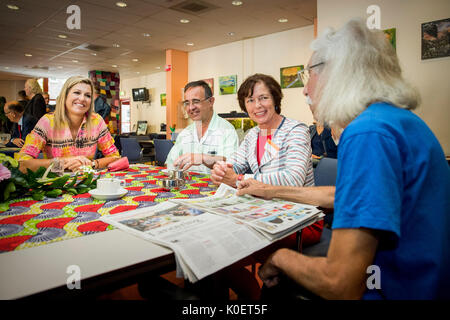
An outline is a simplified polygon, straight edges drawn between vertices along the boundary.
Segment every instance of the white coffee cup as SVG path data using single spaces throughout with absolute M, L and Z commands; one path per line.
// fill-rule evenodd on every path
M 97 181 L 97 190 L 101 192 L 102 193 L 109 194 L 113 194 L 118 192 L 120 188 L 124 186 L 126 181 L 115 178 L 102 178 L 98 180 Z

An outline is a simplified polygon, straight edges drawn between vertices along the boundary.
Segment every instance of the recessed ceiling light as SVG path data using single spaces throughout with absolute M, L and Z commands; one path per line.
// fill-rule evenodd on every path
M 139 70 L 137 73 L 136 71 L 136 74 L 140 74 Z
M 80 62 L 77 60 L 72 60 L 72 62 L 76 63 Z
M 228 34 L 229 36 L 233 36 L 236 34 L 233 32 L 229 32 Z
M 28 57 L 32 57 L 32 54 L 26 53 L 25 52 L 25 56 Z
M 119 46 L 120 48 L 120 45 L 116 43 L 114 43 L 113 46 L 114 47 L 118 48 Z
M 97 53 L 91 53 L 91 55 L 96 56 L 97 56 Z
M 125 2 L 124 2 L 116 2 L 116 6 L 123 8 L 128 6 L 127 5 Z
M 149 37 L 152 35 L 148 33 L 146 33 L 141 34 L 145 37 Z
M 20 8 L 19 7 L 15 5 L 7 4 L 7 7 L 12 10 L 19 10 Z
M 286 18 L 282 18 L 278 19 L 278 22 L 283 23 L 289 22 L 288 21 L 288 19 Z
M 9 69 L 9 67 L 5 67 L 5 69 Z
M 161 68 L 162 67 L 159 66 L 155 67 L 155 69 L 160 70 Z
M 133 62 L 138 62 L 139 60 L 135 58 L 136 59 L 132 59 Z
M 185 44 L 189 46 L 194 46 L 194 43 L 190 42 L 189 42 Z
M 66 39 L 67 37 L 67 35 L 61 34 L 59 34 L 58 37 L 62 39 Z
M 117 68 L 118 66 L 114 64 L 113 66 L 112 64 L 112 67 Z
M 232 5 L 237 6 L 239 6 L 243 4 L 243 2 L 241 1 L 232 1 Z
M 185 24 L 190 22 L 190 20 L 186 19 L 180 19 L 180 22 Z
M 61 66 L 56 67 L 59 69 L 63 69 L 63 67 Z

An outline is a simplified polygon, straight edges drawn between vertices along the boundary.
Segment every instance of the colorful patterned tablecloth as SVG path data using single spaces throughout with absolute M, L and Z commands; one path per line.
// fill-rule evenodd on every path
M 107 201 L 94 199 L 89 193 L 74 195 L 66 194 L 57 198 L 46 198 L 41 201 L 36 201 L 31 198 L 18 199 L 11 201 L 9 210 L 0 213 L 0 253 L 28 248 L 82 236 L 113 229 L 112 226 L 98 220 L 101 216 L 155 205 L 172 198 L 192 198 L 209 196 L 215 193 L 216 187 L 211 181 L 208 175 L 191 173 L 191 180 L 183 187 L 178 190 L 169 190 L 158 186 L 157 181 L 165 176 L 160 171 L 165 168 L 145 165 L 131 165 L 127 171 L 110 173 L 101 173 L 108 177 L 117 177 L 126 181 L 124 188 L 129 192 L 120 199 Z

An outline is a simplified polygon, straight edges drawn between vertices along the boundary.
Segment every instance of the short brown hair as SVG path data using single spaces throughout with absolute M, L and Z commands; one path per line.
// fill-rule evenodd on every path
M 275 106 L 275 110 L 277 114 L 281 114 L 281 102 L 283 95 L 280 84 L 272 77 L 268 75 L 258 73 L 248 77 L 241 85 L 238 91 L 238 99 L 241 110 L 247 112 L 245 105 L 245 99 L 248 97 L 253 95 L 254 86 L 259 82 L 264 83 L 268 88 L 273 98 Z

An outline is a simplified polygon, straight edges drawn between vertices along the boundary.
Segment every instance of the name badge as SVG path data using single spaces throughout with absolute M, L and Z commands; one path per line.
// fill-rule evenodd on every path
M 278 155 L 279 149 L 280 149 L 278 145 L 277 145 L 270 139 L 266 141 L 265 147 L 265 151 L 269 153 L 272 157 L 272 158 L 276 158 Z

